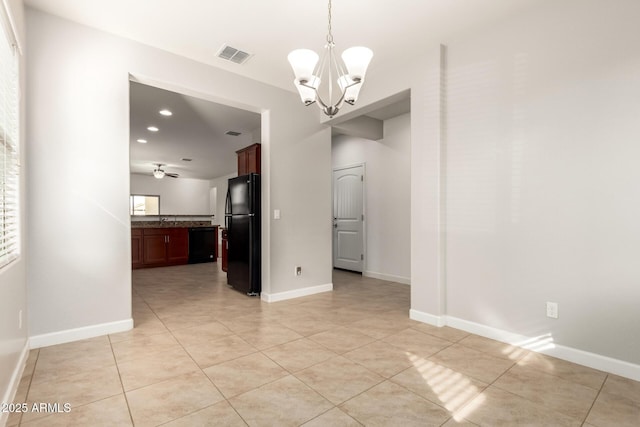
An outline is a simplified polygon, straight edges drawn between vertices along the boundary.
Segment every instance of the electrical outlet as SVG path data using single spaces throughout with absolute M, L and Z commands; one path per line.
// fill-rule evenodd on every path
M 297 276 L 301 276 L 302 272 L 302 267 L 300 266 L 296 266 L 295 269 L 295 275 Z
M 547 302 L 546 305 L 546 313 L 547 317 L 558 319 L 558 303 L 552 302 Z

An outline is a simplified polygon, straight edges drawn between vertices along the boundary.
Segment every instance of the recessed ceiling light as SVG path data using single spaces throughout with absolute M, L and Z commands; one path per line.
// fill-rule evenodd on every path
M 163 109 L 159 111 L 159 115 L 160 114 L 164 116 L 171 116 L 172 114 L 173 113 L 169 110 L 167 109 Z
M 156 132 L 160 129 L 154 126 L 150 126 L 147 128 L 149 131 Z
M 137 142 L 142 143 L 146 143 L 149 142 L 145 139 L 137 139 Z

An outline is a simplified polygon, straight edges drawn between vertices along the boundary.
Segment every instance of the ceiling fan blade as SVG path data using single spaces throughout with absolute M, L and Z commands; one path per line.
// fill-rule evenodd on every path
M 179 176 L 179 174 L 175 173 L 165 173 L 165 177 L 166 176 L 173 178 L 178 178 Z

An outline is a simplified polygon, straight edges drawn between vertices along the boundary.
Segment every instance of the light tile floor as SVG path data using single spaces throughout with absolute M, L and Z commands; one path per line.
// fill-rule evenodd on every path
M 423 426 L 483 425 L 496 426 L 640 426 L 640 383 L 517 348 L 450 328 L 437 328 L 408 319 L 410 287 L 335 270 L 333 292 L 269 304 L 229 289 L 217 263 L 139 270 L 133 272 L 133 314 L 136 327 L 131 331 L 31 351 L 15 402 L 71 404 L 70 413 L 31 412 L 11 415 L 8 425 L 49 426 L 67 425 L 80 426 L 197 426 L 361 426 Z

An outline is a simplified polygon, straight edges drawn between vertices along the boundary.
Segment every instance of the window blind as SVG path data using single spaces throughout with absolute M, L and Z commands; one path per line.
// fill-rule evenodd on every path
M 18 52 L 14 42 L 12 28 L 10 27 L 7 12 L 0 6 L 0 46 L 0 268 L 18 257 L 20 248 L 19 243 L 19 146 L 18 132 L 19 126 L 18 104 L 19 88 L 18 65 Z

